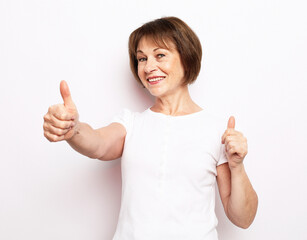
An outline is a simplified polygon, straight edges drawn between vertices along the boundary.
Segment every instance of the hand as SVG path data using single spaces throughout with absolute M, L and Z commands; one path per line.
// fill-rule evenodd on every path
M 229 119 L 227 129 L 224 133 L 222 137 L 222 144 L 225 144 L 226 157 L 227 157 L 230 170 L 231 170 L 241 165 L 247 153 L 247 140 L 243 135 L 243 134 L 235 130 L 235 119 L 232 115 Z
M 73 137 L 76 133 L 79 122 L 79 117 L 77 109 L 73 101 L 72 100 L 70 92 L 67 83 L 63 80 L 60 84 L 60 90 L 62 98 L 63 98 L 64 104 L 59 104 L 49 107 L 47 114 L 44 117 L 44 122 L 43 126 L 44 132 L 44 136 L 51 142 L 56 142 L 69 139 Z

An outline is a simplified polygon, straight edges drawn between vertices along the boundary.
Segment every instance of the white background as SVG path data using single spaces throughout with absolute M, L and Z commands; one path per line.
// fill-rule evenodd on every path
M 249 229 L 243 230 L 236 227 L 227 220 L 217 197 L 218 232 L 221 240 L 293 239 L 298 240 L 306 239 L 307 165 L 306 160 L 307 126 L 307 72 L 307 33 L 306 4 L 302 1 L 245 0 L 189 1 L 92 0 L 88 1 L 64 0 L 43 1 L 39 0 L 0 0 L 0 77 L 1 81 L 0 100 L 0 146 L 1 150 L 0 181 L 0 238 L 6 240 L 30 239 L 35 240 L 68 240 L 110 240 L 114 233 L 119 212 L 121 192 L 120 159 L 108 162 L 89 159 L 73 151 L 66 142 L 50 143 L 43 137 L 43 117 L 50 105 L 62 102 L 59 90 L 60 80 L 65 79 L 69 85 L 81 119 L 95 128 L 107 125 L 113 116 L 125 107 L 135 111 L 142 111 L 151 105 L 153 99 L 133 78 L 129 68 L 127 45 L 129 34 L 143 23 L 164 16 L 176 16 L 187 22 L 200 38 L 204 53 L 201 73 L 196 83 L 190 86 L 191 97 L 202 107 L 213 109 L 225 117 L 225 130 L 230 114 L 236 117 L 236 128 L 248 138 L 249 152 L 245 160 L 246 169 L 259 198 L 259 207 L 255 221 Z

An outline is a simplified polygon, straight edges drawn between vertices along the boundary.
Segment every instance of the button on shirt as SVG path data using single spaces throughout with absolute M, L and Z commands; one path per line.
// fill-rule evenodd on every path
M 126 129 L 127 134 L 125 140 L 124 149 L 121 160 L 122 176 L 122 194 L 121 207 L 117 227 L 113 240 L 217 240 L 215 206 L 216 166 L 227 162 L 224 146 L 221 142 L 221 137 L 225 131 L 224 122 L 220 118 L 206 110 L 182 116 L 172 116 L 154 112 L 149 108 L 141 113 L 135 112 L 125 109 L 111 121 L 121 123 Z

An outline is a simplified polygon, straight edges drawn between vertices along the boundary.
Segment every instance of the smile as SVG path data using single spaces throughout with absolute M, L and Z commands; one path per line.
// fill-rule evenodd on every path
M 150 84 L 156 84 L 163 80 L 165 77 L 151 77 L 146 80 L 149 81 Z

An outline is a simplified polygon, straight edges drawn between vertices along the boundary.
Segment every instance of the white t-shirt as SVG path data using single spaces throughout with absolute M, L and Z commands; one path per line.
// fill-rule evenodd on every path
M 215 197 L 216 167 L 221 164 L 227 162 L 224 146 L 221 142 L 221 137 L 226 129 L 227 123 L 205 109 L 199 112 L 181 116 L 172 116 L 154 112 L 149 108 L 141 113 L 135 112 L 125 109 L 119 114 L 113 118 L 112 122 L 120 122 L 126 129 L 127 133 L 125 141 L 123 154 L 121 159 L 122 179 L 122 194 L 121 207 L 116 231 L 113 240 L 218 240 L 216 231 L 217 221 L 215 213 Z

